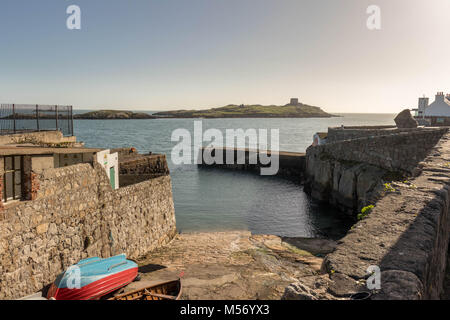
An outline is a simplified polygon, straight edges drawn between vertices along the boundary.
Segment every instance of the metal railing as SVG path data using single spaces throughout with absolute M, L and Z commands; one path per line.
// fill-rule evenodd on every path
M 4 135 L 18 133 L 44 131 L 51 131 L 58 130 L 62 132 L 64 136 L 73 136 L 73 110 L 72 106 L 44 105 L 7 104 L 1 104 L 0 109 L 0 135 Z

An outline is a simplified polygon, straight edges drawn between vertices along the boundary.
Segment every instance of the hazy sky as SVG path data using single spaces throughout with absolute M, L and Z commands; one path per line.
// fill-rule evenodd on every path
M 418 97 L 425 94 L 434 98 L 436 91 L 450 92 L 450 0 L 443 0 L 240 0 L 0 0 L 0 103 L 69 104 L 83 109 L 120 108 L 151 110 L 216 107 L 232 103 L 286 104 L 290 97 L 298 97 L 302 102 L 319 106 L 329 112 L 397 112 L 406 107 L 416 107 Z M 381 31 L 371 31 L 366 28 L 366 9 L 371 3 L 381 7 Z M 81 30 L 68 30 L 66 26 L 66 8 L 73 3 L 81 7 Z

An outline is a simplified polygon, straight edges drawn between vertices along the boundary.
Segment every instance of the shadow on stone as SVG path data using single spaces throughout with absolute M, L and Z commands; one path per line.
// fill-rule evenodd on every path
M 144 274 L 149 273 L 163 269 L 167 268 L 164 266 L 156 264 L 146 264 L 148 265 L 140 266 L 139 268 L 139 272 Z
M 418 214 L 380 262 L 382 287 L 380 293 L 375 295 L 374 299 L 405 299 L 409 300 L 424 299 L 438 299 L 443 290 L 449 234 L 449 225 L 448 214 L 449 196 L 445 186 L 443 189 L 434 191 L 435 198 L 427 202 L 427 204 Z
M 313 238 L 289 237 L 282 237 L 282 241 L 287 243 L 299 249 L 304 250 L 314 255 L 324 255 L 333 252 L 336 247 L 337 242 L 332 240 L 327 239 Z

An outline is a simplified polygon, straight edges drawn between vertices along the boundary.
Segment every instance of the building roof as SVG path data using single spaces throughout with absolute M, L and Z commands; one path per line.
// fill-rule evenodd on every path
M 76 147 L 70 148 L 49 148 L 33 146 L 0 146 L 0 156 L 15 155 L 46 155 L 59 154 L 92 153 L 96 153 L 105 149 Z
M 436 100 L 426 108 L 424 113 L 425 117 L 450 117 L 450 101 L 448 100 L 442 95 L 443 96 L 436 96 Z

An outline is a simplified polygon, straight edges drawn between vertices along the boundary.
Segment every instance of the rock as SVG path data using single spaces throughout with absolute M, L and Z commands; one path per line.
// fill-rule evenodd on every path
M 336 200 L 341 204 L 348 208 L 352 208 L 356 198 L 356 174 L 359 169 L 359 166 L 345 167 L 342 166 L 343 171 L 341 172 L 341 176 L 339 182 L 339 186 L 337 191 L 339 196 Z
M 303 284 L 299 282 L 296 282 L 291 284 L 285 288 L 285 291 L 282 297 L 282 300 L 318 300 L 314 291 Z
M 373 166 L 365 165 L 357 177 L 356 192 L 358 196 L 358 201 L 359 207 L 363 207 L 370 204 L 378 194 L 379 190 L 382 186 L 382 178 L 386 171 L 382 169 Z
M 324 160 L 316 159 L 316 161 L 312 162 L 313 166 L 308 170 L 311 170 L 314 182 L 312 188 L 312 197 L 320 201 L 325 200 L 329 197 L 329 193 L 332 187 L 333 175 L 333 170 L 331 162 L 328 160 Z
M 314 255 L 324 255 L 333 252 L 337 245 L 336 241 L 328 239 L 314 238 L 290 237 L 283 237 L 282 240 L 287 243 L 299 249 L 304 250 Z
M 48 231 L 50 235 L 54 235 L 57 234 L 58 230 L 57 231 L 57 227 L 55 223 L 51 223 L 49 226 L 49 227 Z
M 313 279 L 317 275 L 317 271 L 309 264 L 309 259 L 320 259 L 310 255 L 306 256 L 303 252 L 292 250 L 279 237 L 268 235 L 253 235 L 247 231 L 233 231 L 229 232 L 199 233 L 179 234 L 167 246 L 153 251 L 145 257 L 138 261 L 143 275 L 141 281 L 159 282 L 178 276 L 182 270 L 186 273 L 183 278 L 183 299 L 242 299 L 279 300 L 283 295 L 288 285 L 301 279 L 305 285 L 318 293 L 308 292 L 316 300 L 321 298 L 320 290 L 316 290 Z M 138 288 L 141 284 L 137 283 L 128 286 L 125 290 L 130 291 Z
M 423 287 L 421 282 L 417 276 L 412 273 L 406 271 L 394 270 L 390 270 L 388 271 L 383 271 L 381 274 L 381 280 L 382 282 L 381 291 L 373 296 L 372 296 L 371 300 L 421 300 L 421 292 L 423 291 Z
M 47 232 L 49 224 L 47 223 L 43 223 L 45 224 L 40 224 L 42 225 L 37 226 L 37 234 L 42 234 Z
M 398 114 L 394 120 L 396 124 L 399 129 L 406 128 L 417 128 L 418 124 L 416 120 L 412 117 L 409 109 L 404 110 Z
M 336 297 L 349 297 L 353 294 L 360 291 L 361 287 L 355 280 L 351 278 L 344 274 L 339 273 L 335 273 L 330 276 L 332 281 L 327 291 Z

